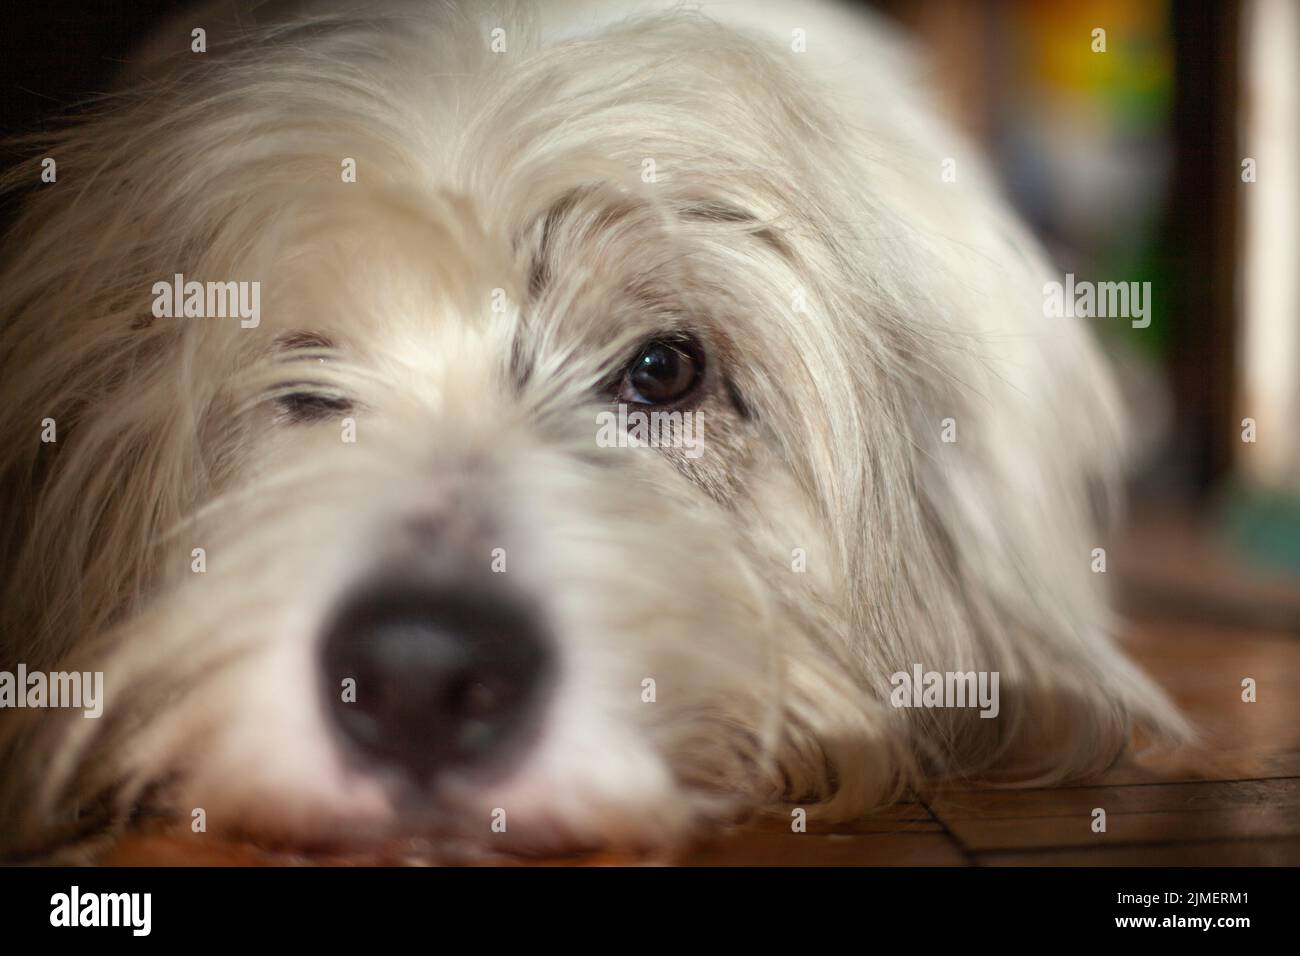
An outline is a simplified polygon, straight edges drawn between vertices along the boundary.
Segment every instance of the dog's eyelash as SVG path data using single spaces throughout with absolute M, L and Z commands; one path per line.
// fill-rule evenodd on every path
M 353 402 L 340 394 L 306 383 L 289 385 L 272 395 L 280 418 L 288 424 L 304 424 L 322 421 L 353 410 Z

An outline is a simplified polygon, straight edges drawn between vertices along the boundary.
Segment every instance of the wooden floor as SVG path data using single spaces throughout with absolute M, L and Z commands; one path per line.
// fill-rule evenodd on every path
M 1187 537 L 1186 528 L 1149 522 L 1118 566 L 1126 582 L 1131 623 L 1124 646 L 1174 697 L 1204 736 L 1200 748 L 1156 759 L 1130 756 L 1101 777 L 1076 785 L 1049 789 L 1003 790 L 948 786 L 861 821 L 829 828 L 810 824 L 807 833 L 792 833 L 786 820 L 752 826 L 725 835 L 666 862 L 690 865 L 886 865 L 890 866 L 1053 865 L 1300 865 L 1300 627 L 1300 589 L 1261 586 L 1259 577 L 1222 564 Z M 347 860 L 280 856 L 262 849 L 140 834 L 120 843 L 100 861 L 112 864 L 402 862 L 406 859 Z M 1257 703 L 1243 703 L 1241 683 L 1248 676 L 1257 682 Z M 628 859 L 599 856 L 549 863 L 627 863 Z M 1106 832 L 1092 831 L 1093 808 L 1106 810 Z
M 1136 622 L 1129 644 L 1132 654 L 1167 686 L 1205 735 L 1202 749 L 1154 761 L 1129 758 L 1100 778 L 1077 786 L 1024 790 L 947 787 L 857 825 L 801 834 L 789 833 L 787 824 L 734 835 L 683 860 L 691 864 L 1119 866 L 1166 865 L 1300 865 L 1300 640 L 1292 635 L 1225 631 L 1220 628 L 1148 620 Z M 1255 677 L 1259 698 L 1253 705 L 1241 702 L 1241 678 Z M 1091 828 L 1093 808 L 1106 810 L 1106 833 Z
M 690 864 L 1113 866 L 1300 865 L 1300 582 L 1244 563 L 1213 531 L 1176 513 L 1147 515 L 1109 548 L 1112 574 L 1130 625 L 1123 642 L 1129 654 L 1164 686 L 1203 735 L 1199 747 L 1156 758 L 1131 756 L 1097 779 L 1073 786 L 1025 790 L 947 787 L 852 826 L 794 835 L 786 823 L 735 834 L 682 860 Z M 1256 681 L 1257 702 L 1242 702 L 1242 679 Z M 1093 809 L 1106 810 L 1106 833 L 1092 831 Z

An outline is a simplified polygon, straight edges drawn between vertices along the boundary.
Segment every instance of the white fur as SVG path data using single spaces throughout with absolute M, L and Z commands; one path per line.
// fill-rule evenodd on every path
M 965 148 L 916 95 L 906 56 L 874 26 L 828 6 L 719 4 L 734 28 L 687 9 L 612 17 L 593 4 L 558 4 L 535 12 L 473 4 L 389 3 L 354 17 L 336 3 L 311 16 L 221 32 L 208 53 L 181 46 L 43 149 L 59 159 L 59 182 L 42 187 L 5 243 L 0 468 L 8 487 L 2 661 L 106 671 L 105 718 L 94 722 L 47 711 L 0 714 L 0 811 L 9 848 L 46 847 L 78 829 L 144 801 L 179 814 L 204 806 L 211 827 L 307 840 L 425 832 L 511 849 L 671 844 L 701 822 L 798 803 L 835 819 L 860 814 L 930 777 L 995 772 L 1044 781 L 1103 768 L 1123 747 L 1135 720 L 1172 733 L 1182 728 L 1163 696 L 1114 649 L 1101 577 L 1088 568 L 1097 539 L 1089 488 L 1112 486 L 1122 457 L 1118 399 L 1082 322 L 1042 317 L 1043 259 Z M 536 747 L 494 785 L 448 777 L 421 806 L 395 800 L 387 781 L 347 770 L 322 727 L 311 655 L 323 618 L 353 580 L 401 549 L 401 523 L 418 515 L 470 515 L 462 561 L 487 572 L 491 548 L 507 548 L 510 584 L 537 598 L 560 644 L 560 676 Z M 651 449 L 595 449 L 593 390 L 648 337 L 685 322 L 728 342 L 727 370 L 753 417 L 731 414 L 716 394 L 703 470 Z M 304 330 L 335 342 L 312 368 L 357 402 L 358 443 L 341 443 L 338 422 L 286 426 L 269 410 L 266 392 L 302 373 L 275 352 L 276 336 Z M 149 320 L 150 284 L 179 272 L 201 279 L 262 281 L 260 328 L 222 319 Z M 889 675 L 912 667 L 1001 672 L 1002 714 L 890 708 Z M 527 288 L 544 216 L 567 196 L 577 198 L 551 239 L 552 281 L 537 298 Z M 45 416 L 59 422 L 57 446 L 37 440 Z M 191 548 L 207 549 L 208 573 L 190 573 Z M 520 389 L 510 375 L 515 351 L 531 372 Z M 357 159 L 358 183 L 340 182 L 342 158 Z M 488 831 L 495 807 L 510 815 L 506 835 Z M 791 52 L 790 29 L 803 26 L 809 51 Z M 957 158 L 958 182 L 940 181 L 943 158 Z M 943 418 L 957 420 L 958 442 L 940 442 Z M 491 53 L 491 29 L 501 26 L 509 49 Z M 641 702 L 644 678 L 657 680 L 657 702 Z M 10 187 L 36 180 L 30 165 L 12 174 Z M 791 571 L 794 548 L 807 552 L 807 573 Z M 641 181 L 643 159 L 655 160 L 657 182 Z M 708 214 L 722 203 L 753 220 Z M 491 311 L 498 287 L 511 307 Z

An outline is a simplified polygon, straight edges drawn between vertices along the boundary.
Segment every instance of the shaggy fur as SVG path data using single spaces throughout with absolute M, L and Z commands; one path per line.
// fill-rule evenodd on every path
M 341 5 L 211 32 L 208 54 L 188 52 L 190 17 L 121 93 L 102 100 L 7 177 L 10 189 L 38 183 L 41 156 L 58 159 L 58 183 L 39 185 L 4 244 L 0 410 L 4 580 L 0 666 L 105 671 L 105 717 L 32 710 L 0 713 L 0 817 L 8 850 L 48 847 L 146 807 L 187 818 L 202 806 L 210 828 L 310 840 L 431 833 L 510 850 L 669 845 L 702 823 L 797 805 L 836 820 L 865 812 L 932 776 L 996 773 L 1045 782 L 1107 766 L 1138 722 L 1173 733 L 1182 727 L 1162 695 L 1114 649 L 1102 576 L 1089 570 L 1097 519 L 1122 462 L 1118 399 L 1082 321 L 1043 318 L 1044 259 L 960 143 L 919 100 L 906 62 L 879 29 L 830 7 L 661 9 L 624 20 L 575 3 L 529 9 L 399 1 L 353 14 Z M 556 635 L 559 669 L 533 744 L 491 779 L 450 774 L 422 793 L 349 765 L 323 724 L 314 659 L 322 625 L 343 592 L 393 562 L 435 578 L 488 574 L 493 548 L 508 554 L 507 580 Z M 594 422 L 608 383 L 646 341 L 676 330 L 697 335 L 709 357 L 703 457 L 670 449 L 596 447 Z M 262 283 L 261 325 L 248 330 L 232 319 L 154 319 L 150 287 L 175 275 Z M 1002 711 L 891 708 L 889 675 L 919 663 L 931 670 L 1000 672 Z M 297 422 L 275 403 L 307 377 L 329 415 Z M 507 833 L 488 831 L 494 807 L 510 814 Z M 57 421 L 58 443 L 39 441 L 43 418 Z M 357 442 L 340 440 L 342 417 L 356 418 Z M 793 28 L 807 29 L 807 53 L 791 51 Z M 207 551 L 207 573 L 190 571 L 196 547 Z M 957 182 L 941 182 L 946 157 L 956 158 Z M 343 159 L 356 159 L 357 182 L 341 180 Z

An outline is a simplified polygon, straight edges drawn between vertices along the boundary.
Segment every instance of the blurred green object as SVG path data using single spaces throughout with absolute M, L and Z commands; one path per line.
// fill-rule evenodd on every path
M 1165 361 L 1172 337 L 1168 293 L 1177 279 L 1178 264 L 1173 259 L 1173 251 L 1155 237 L 1144 235 L 1134 242 L 1122 243 L 1101 251 L 1096 274 L 1100 276 L 1124 276 L 1126 280 L 1151 283 L 1151 324 L 1148 328 L 1136 329 L 1128 322 L 1107 322 L 1097 325 L 1102 334 L 1122 342 L 1124 346 L 1156 361 Z
M 1255 564 L 1289 572 L 1300 578 L 1300 493 L 1266 490 L 1235 485 L 1226 490 L 1219 512 L 1219 519 L 1224 531 L 1233 545 Z

